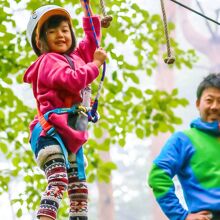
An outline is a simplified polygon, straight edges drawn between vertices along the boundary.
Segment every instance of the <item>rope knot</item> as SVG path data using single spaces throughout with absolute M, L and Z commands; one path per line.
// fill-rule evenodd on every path
M 104 28 L 108 28 L 110 25 L 112 20 L 113 20 L 112 16 L 108 15 L 104 17 L 101 19 L 101 26 Z

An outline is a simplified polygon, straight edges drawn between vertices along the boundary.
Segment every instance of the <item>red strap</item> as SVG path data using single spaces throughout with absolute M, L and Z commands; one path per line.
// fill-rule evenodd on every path
M 39 122 L 41 125 L 44 131 L 46 132 L 53 127 L 44 117 L 44 116 L 39 110 L 38 108 L 38 118 Z
M 72 107 L 73 103 L 73 100 L 71 96 L 69 96 L 65 98 L 65 107 L 69 108 Z

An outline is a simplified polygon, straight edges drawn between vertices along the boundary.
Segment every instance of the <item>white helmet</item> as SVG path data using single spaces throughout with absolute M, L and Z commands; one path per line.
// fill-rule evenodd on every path
M 72 26 L 71 17 L 68 11 L 56 5 L 46 5 L 39 8 L 33 12 L 30 18 L 27 26 L 27 30 L 26 32 L 27 38 L 30 44 L 36 53 L 38 52 L 37 49 L 36 45 L 34 45 L 32 37 L 35 30 L 36 27 L 36 33 L 37 31 L 39 35 L 39 32 L 42 26 L 46 20 L 50 17 L 54 15 L 62 15 L 68 18 L 70 22 L 70 23 Z

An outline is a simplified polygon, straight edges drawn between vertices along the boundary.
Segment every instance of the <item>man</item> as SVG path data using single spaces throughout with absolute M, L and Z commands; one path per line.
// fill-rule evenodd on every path
M 192 121 L 188 130 L 174 133 L 166 143 L 158 157 L 154 160 L 152 168 L 150 172 L 148 181 L 150 186 L 153 190 L 155 197 L 161 208 L 170 220 L 220 220 L 220 73 L 218 74 L 211 74 L 204 78 L 197 90 L 197 98 L 196 105 L 201 117 L 193 121 Z M 174 182 L 173 184 L 172 178 L 177 175 L 183 190 L 184 197 L 189 210 L 185 210 L 180 203 L 175 193 Z

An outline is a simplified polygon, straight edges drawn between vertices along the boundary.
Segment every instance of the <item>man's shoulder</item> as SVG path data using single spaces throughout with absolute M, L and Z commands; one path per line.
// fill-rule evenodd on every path
M 189 137 L 185 132 L 185 130 L 181 131 L 178 131 L 172 134 L 169 138 L 165 144 L 165 148 L 182 149 L 184 149 L 186 147 L 190 147 L 192 145 L 191 142 L 190 138 Z
M 185 129 L 187 130 L 178 131 L 174 132 L 171 136 L 170 139 L 172 140 L 173 138 L 173 140 L 186 141 L 188 139 L 187 132 L 191 129 Z

